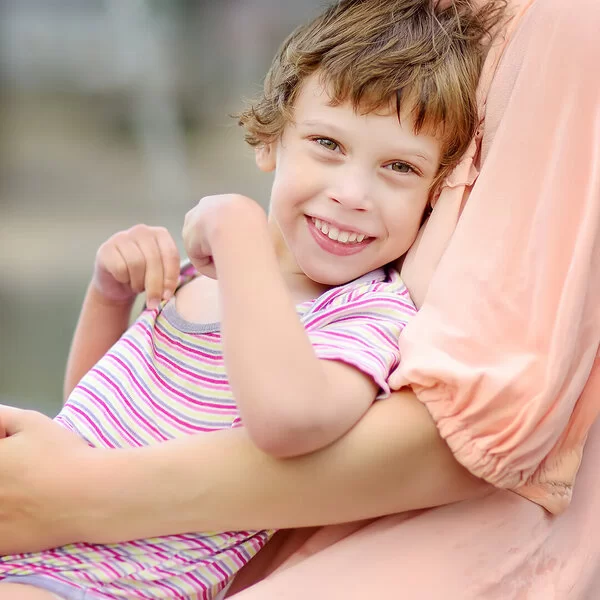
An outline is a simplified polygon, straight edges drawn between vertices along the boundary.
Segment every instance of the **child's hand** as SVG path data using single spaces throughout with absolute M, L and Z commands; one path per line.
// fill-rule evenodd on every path
M 226 244 L 239 243 L 240 228 L 246 231 L 251 226 L 253 215 L 260 212 L 264 219 L 264 213 L 258 204 L 250 198 L 236 194 L 225 194 L 203 197 L 197 205 L 186 214 L 182 233 L 185 249 L 190 260 L 198 272 L 214 279 L 218 278 L 213 258 L 214 244 L 221 242 Z
M 96 289 L 106 300 L 116 303 L 125 303 L 133 301 L 138 293 L 145 291 L 147 308 L 156 308 L 161 300 L 168 300 L 174 293 L 179 277 L 180 256 L 173 238 L 165 228 L 137 225 L 127 230 L 116 233 L 101 245 L 96 255 L 93 283 Z

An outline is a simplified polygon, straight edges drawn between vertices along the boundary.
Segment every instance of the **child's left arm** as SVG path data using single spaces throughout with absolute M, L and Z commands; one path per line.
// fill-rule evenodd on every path
M 295 305 L 284 281 L 270 237 L 265 212 L 253 201 L 240 195 L 225 195 L 205 198 L 186 216 L 183 235 L 188 256 L 200 272 L 212 277 L 218 277 L 224 351 L 229 381 L 244 424 L 255 444 L 265 452 L 282 458 L 307 453 L 329 444 L 346 432 L 357 422 L 374 400 L 378 389 L 372 378 L 350 365 L 334 360 L 320 360 L 297 314 Z

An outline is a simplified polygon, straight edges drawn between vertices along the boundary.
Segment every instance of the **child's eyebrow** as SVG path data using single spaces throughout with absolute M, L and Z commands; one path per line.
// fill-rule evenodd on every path
M 297 124 L 300 126 L 307 127 L 311 127 L 326 128 L 334 133 L 337 132 L 340 134 L 342 133 L 342 130 L 330 123 L 326 121 L 314 120 L 303 121 Z
M 403 151 L 408 154 L 417 158 L 419 158 L 428 163 L 432 163 L 436 162 L 433 157 L 428 154 L 421 151 L 410 151 L 412 150 L 408 148 Z

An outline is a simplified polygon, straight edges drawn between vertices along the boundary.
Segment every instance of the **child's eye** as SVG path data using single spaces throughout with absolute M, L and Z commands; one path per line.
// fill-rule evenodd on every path
M 338 143 L 328 138 L 315 138 L 314 141 L 328 150 L 334 151 L 338 149 L 339 145 Z
M 407 163 L 398 161 L 390 164 L 386 166 L 392 170 L 399 173 L 406 173 L 417 172 L 412 166 Z

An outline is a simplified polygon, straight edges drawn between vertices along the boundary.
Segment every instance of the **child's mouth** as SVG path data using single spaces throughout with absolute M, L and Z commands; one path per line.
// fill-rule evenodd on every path
M 345 256 L 354 254 L 360 252 L 376 238 L 366 236 L 365 234 L 340 230 L 319 219 L 312 217 L 307 217 L 308 228 L 316 242 L 325 251 L 340 256 Z

